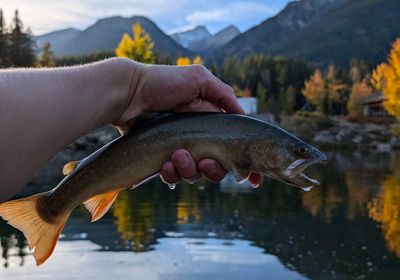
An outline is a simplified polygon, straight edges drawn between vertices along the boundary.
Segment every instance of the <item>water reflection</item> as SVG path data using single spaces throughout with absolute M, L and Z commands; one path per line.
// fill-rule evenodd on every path
M 9 258 L 13 256 L 19 258 L 18 264 L 23 267 L 24 263 L 24 258 L 26 254 L 27 243 L 22 233 L 15 229 L 9 226 L 2 220 L 0 220 L 0 233 L 1 255 L 3 260 L 2 264 L 5 269 L 9 266 Z
M 63 240 L 85 239 L 99 245 L 100 251 L 130 251 L 137 252 L 160 251 L 159 241 L 168 238 L 196 238 L 196 246 L 202 246 L 202 239 L 216 238 L 222 241 L 222 246 L 230 246 L 234 240 L 248 240 L 253 245 L 262 249 L 265 254 L 276 256 L 288 270 L 296 271 L 307 277 L 320 279 L 356 277 L 379 278 L 387 272 L 395 278 L 400 278 L 400 158 L 395 154 L 335 153 L 329 155 L 331 161 L 330 165 L 323 167 L 316 167 L 310 172 L 310 176 L 323 179 L 321 186 L 307 193 L 267 179 L 261 188 L 244 192 L 237 192 L 225 185 L 221 187 L 204 182 L 194 185 L 180 184 L 173 192 L 159 180 L 133 191 L 125 191 L 120 194 L 112 209 L 104 219 L 94 224 L 89 223 L 87 216 L 76 210 L 74 216 L 65 228 Z M 24 256 L 27 250 L 25 241 L 20 233 L 1 222 L 0 227 L 3 266 L 8 267 L 10 257 L 18 257 L 20 266 L 24 265 Z M 183 246 L 183 251 L 192 245 Z
M 396 176 L 389 176 L 383 183 L 383 184 L 380 196 L 373 199 L 369 205 L 369 216 L 378 222 L 382 225 L 382 229 L 387 245 L 388 249 L 396 253 L 399 258 L 400 256 L 400 177 Z
M 141 197 L 134 192 L 123 191 L 118 197 L 112 210 L 112 214 L 114 215 L 118 231 L 121 235 L 121 239 L 125 241 L 131 241 L 126 243 L 126 247 L 130 245 L 135 252 L 141 252 L 149 250 L 151 244 L 154 244 L 154 235 L 153 230 L 155 226 L 155 212 L 154 205 L 149 201 L 141 201 Z M 140 205 L 140 207 L 132 207 L 136 205 Z

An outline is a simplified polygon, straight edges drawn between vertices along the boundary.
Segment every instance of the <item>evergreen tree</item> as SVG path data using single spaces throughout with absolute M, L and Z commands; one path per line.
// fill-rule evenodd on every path
M 7 39 L 4 20 L 3 13 L 2 9 L 0 9 L 0 67 L 3 67 L 8 66 L 7 55 Z
M 163 55 L 158 55 L 157 58 L 156 64 L 167 65 L 174 65 L 174 61 L 169 54 L 161 54 Z
M 291 86 L 289 86 L 286 90 L 281 92 L 280 96 L 281 96 L 281 109 L 284 114 L 288 115 L 292 115 L 294 110 L 296 99 L 296 91 L 295 87 Z
M 114 57 L 116 53 L 108 51 L 104 51 L 102 52 L 94 52 L 90 54 L 78 55 L 66 56 L 56 57 L 54 58 L 56 67 L 57 66 L 67 66 L 81 64 L 93 62 L 106 59 L 107 58 Z
M 266 90 L 262 83 L 258 81 L 256 94 L 257 98 L 257 111 L 260 113 L 266 112 L 267 110 L 266 94 Z
M 352 58 L 350 61 L 350 69 L 357 68 L 361 77 L 364 77 L 371 72 L 371 68 L 369 64 L 365 61 L 357 58 Z M 361 82 L 362 78 L 361 79 L 357 82 Z
M 116 56 L 121 57 L 126 57 L 144 63 L 153 63 L 156 61 L 156 57 L 153 52 L 154 44 L 149 34 L 144 30 L 139 22 L 138 22 L 133 25 L 132 29 L 133 33 L 133 38 L 127 33 L 124 34 L 115 52 Z
M 43 47 L 41 56 L 39 61 L 39 65 L 42 67 L 53 67 L 55 66 L 54 57 L 53 53 L 51 49 L 51 44 L 48 42 L 46 42 Z
M 218 67 L 214 62 L 210 67 L 209 69 L 212 74 L 216 76 L 220 76 L 219 74 Z
M 9 37 L 9 58 L 11 66 L 28 67 L 33 66 L 35 59 L 34 51 L 33 46 L 34 44 L 30 34 L 29 29 L 27 32 L 23 32 L 23 25 L 19 17 L 18 10 L 16 10 L 14 15 L 12 28 Z
M 342 95 L 341 96 L 342 91 L 346 88 L 346 85 L 341 81 L 337 78 L 337 71 L 334 65 L 330 64 L 332 65 L 329 65 L 328 70 L 326 77 L 327 96 L 326 100 L 327 104 L 327 111 L 329 115 L 333 114 L 333 106 L 338 103 L 342 101 L 341 99 Z
M 237 74 L 240 66 L 239 63 L 241 62 L 236 61 L 232 58 L 230 57 L 226 57 L 221 68 L 221 73 L 220 77 L 222 81 L 223 81 L 229 85 L 233 86 L 234 84 L 238 84 Z

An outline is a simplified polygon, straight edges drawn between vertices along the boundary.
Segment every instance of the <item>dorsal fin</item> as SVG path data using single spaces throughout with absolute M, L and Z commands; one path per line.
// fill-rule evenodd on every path
M 181 118 L 188 117 L 192 118 L 192 117 L 208 115 L 221 114 L 225 114 L 221 112 L 158 112 L 154 113 L 147 113 L 134 118 L 126 123 L 130 127 L 128 131 L 136 131 L 147 127 L 153 124 L 160 124 L 169 121 L 174 118 Z
M 165 118 L 165 117 L 173 115 L 174 113 L 163 112 L 160 112 L 156 113 L 147 113 L 134 118 L 131 120 L 127 122 L 130 131 L 136 131 L 146 127 L 156 121 L 160 121 L 160 120 Z

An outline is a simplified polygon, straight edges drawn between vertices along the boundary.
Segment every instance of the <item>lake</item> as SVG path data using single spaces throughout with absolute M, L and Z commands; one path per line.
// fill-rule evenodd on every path
M 113 207 L 105 217 L 98 222 L 90 223 L 88 212 L 82 207 L 75 210 L 66 226 L 53 254 L 45 264 L 36 269 L 33 256 L 28 251 L 26 242 L 21 233 L 0 220 L 1 252 L 0 279 L 117 279 L 121 277 L 132 279 L 159 279 L 163 280 L 188 279 L 326 279 L 400 279 L 400 153 L 336 152 L 327 152 L 329 165 L 310 167 L 306 173 L 311 177 L 320 179 L 321 186 L 308 192 L 268 179 L 256 190 L 246 185 L 237 185 L 227 179 L 222 184 L 211 184 L 204 180 L 192 185 L 181 183 L 172 191 L 158 179 L 136 189 L 121 192 Z

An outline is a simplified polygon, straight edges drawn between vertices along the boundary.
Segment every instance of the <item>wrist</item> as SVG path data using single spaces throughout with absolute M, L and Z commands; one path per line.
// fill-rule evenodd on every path
M 115 70 L 119 70 L 124 77 L 124 82 L 119 84 L 120 86 L 115 98 L 119 108 L 116 115 L 109 123 L 119 127 L 124 127 L 129 120 L 143 113 L 140 106 L 134 106 L 135 98 L 139 89 L 142 84 L 141 81 L 143 77 L 147 65 L 140 63 L 130 59 L 124 58 L 114 58 L 109 60 L 110 64 L 112 64 Z
M 98 128 L 99 127 L 110 124 L 121 126 L 127 121 L 124 113 L 131 103 L 135 94 L 135 88 L 137 87 L 139 79 L 141 65 L 138 63 L 132 60 L 124 58 L 111 58 L 99 63 L 95 66 L 96 78 L 98 85 L 96 88 L 99 95 L 99 100 L 96 100 L 97 107 L 95 111 L 103 113 L 100 117 Z

